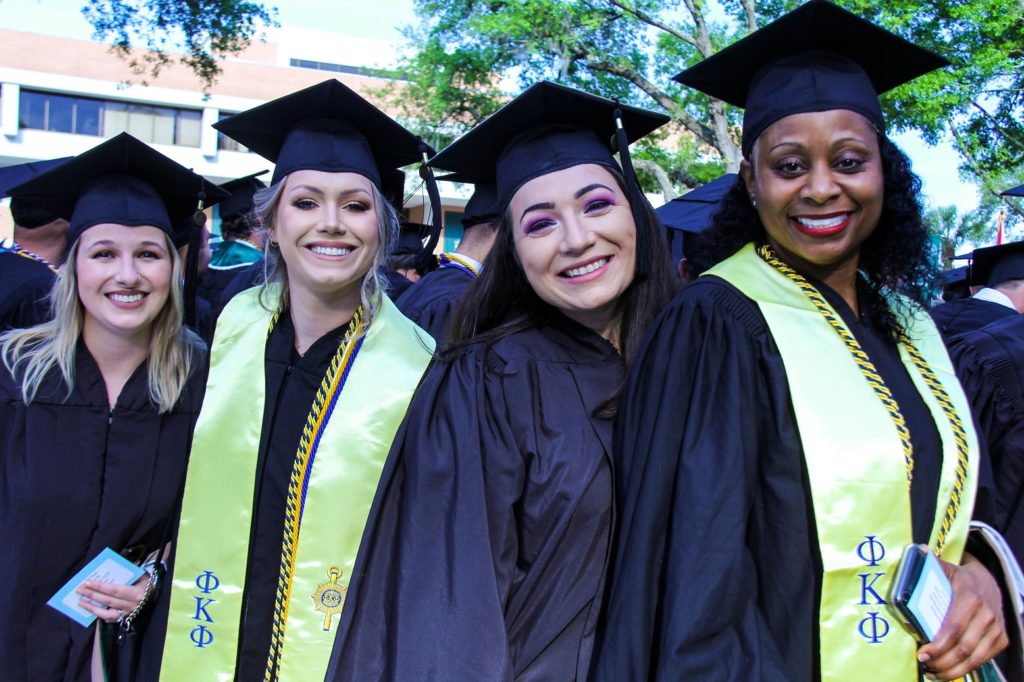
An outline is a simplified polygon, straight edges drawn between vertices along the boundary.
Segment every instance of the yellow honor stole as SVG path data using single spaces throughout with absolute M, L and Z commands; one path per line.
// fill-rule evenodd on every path
M 918 680 L 917 643 L 887 610 L 887 593 L 904 547 L 912 542 L 911 508 L 909 484 L 914 459 L 907 430 L 894 399 L 837 313 L 805 279 L 778 260 L 767 246 L 756 249 L 750 244 L 707 272 L 727 280 L 758 305 L 782 356 L 807 468 L 824 573 L 819 614 L 821 679 L 835 682 L 869 678 L 878 682 L 909 682 Z M 966 400 L 936 328 L 924 311 L 917 311 L 907 325 L 905 338 L 899 348 L 902 361 L 933 417 L 943 443 L 943 462 L 936 515 L 929 545 L 945 560 L 959 564 L 965 543 L 977 485 L 978 447 Z
M 386 456 L 416 387 L 432 356 L 433 340 L 400 313 L 388 299 L 382 296 L 368 329 L 358 311 L 332 361 L 312 407 L 297 453 L 288 490 L 281 556 L 259 558 L 281 564 L 271 641 L 265 680 L 316 680 L 324 677 L 359 544 Z M 234 676 L 251 529 L 254 488 L 266 393 L 263 361 L 269 331 L 277 317 L 261 307 L 256 288 L 235 296 L 219 318 L 205 400 L 194 435 L 179 526 L 170 609 L 161 674 L 162 680 L 233 680 Z

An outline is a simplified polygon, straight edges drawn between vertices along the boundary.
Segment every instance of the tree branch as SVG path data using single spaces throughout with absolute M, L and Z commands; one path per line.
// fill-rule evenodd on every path
M 1005 138 L 1014 143 L 1014 145 L 1024 150 L 1024 140 L 1014 135 L 994 116 L 990 113 L 976 101 L 972 101 L 971 105 L 985 116 L 999 132 Z
M 1000 190 L 994 187 L 990 178 L 978 165 L 973 156 L 968 149 L 967 145 L 959 131 L 951 121 L 946 125 L 953 136 L 954 143 L 960 154 L 968 163 L 976 176 L 981 182 L 985 190 L 986 190 L 1007 206 L 1023 219 L 1024 213 L 1016 205 L 1000 195 Z
M 607 0 L 610 4 L 633 16 L 640 21 L 661 30 L 694 47 L 698 47 L 696 39 L 692 36 L 680 30 L 663 23 L 639 9 L 628 5 L 621 0 Z
M 705 59 L 711 56 L 714 52 L 711 42 L 707 24 L 697 0 L 683 0 L 694 21 L 696 37 L 696 46 L 698 50 Z
M 754 0 L 740 0 L 742 6 L 744 10 L 746 18 L 748 32 L 753 32 L 757 29 L 756 16 L 754 4 Z
M 651 174 L 657 181 L 663 197 L 666 202 L 671 201 L 675 195 L 675 191 L 667 172 L 661 165 L 651 160 L 632 158 L 632 163 L 635 169 Z
M 688 130 L 698 137 L 702 141 L 718 149 L 718 140 L 714 130 L 690 114 L 672 98 L 641 74 L 631 68 L 619 63 L 600 59 L 589 55 L 584 58 L 587 67 L 592 70 L 619 76 L 631 82 L 652 98 L 665 109 Z

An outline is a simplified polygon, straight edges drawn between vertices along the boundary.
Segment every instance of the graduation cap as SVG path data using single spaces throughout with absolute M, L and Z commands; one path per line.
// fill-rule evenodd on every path
M 8 190 L 52 169 L 53 169 L 74 158 L 69 156 L 50 160 L 43 160 L 8 166 L 0 168 L 0 199 L 9 196 Z
M 685 256 L 685 235 L 699 233 L 710 227 L 712 218 L 718 209 L 721 202 L 737 181 L 738 175 L 734 173 L 728 173 L 678 197 L 656 209 L 655 212 L 665 227 L 682 233 L 682 237 L 678 241 L 673 234 L 671 240 L 673 257 L 678 261 Z
M 393 256 L 419 256 L 422 252 L 424 248 L 424 242 L 429 235 L 431 226 L 422 224 L 402 221 L 400 227 L 400 234 L 395 248 L 392 253 Z
M 1013 196 L 1024 197 L 1024 184 L 1005 191 L 1001 193 L 1001 196 Z
M 227 196 L 227 192 L 128 134 L 122 133 L 107 141 L 42 174 L 9 190 L 10 196 L 46 204 L 57 216 L 69 219 L 68 244 L 74 244 L 84 231 L 95 225 L 109 223 L 131 226 L 152 226 L 164 231 L 177 245 L 187 233 L 197 242 L 205 218 L 200 209 L 205 205 L 211 205 Z M 186 305 L 192 304 L 194 314 L 194 297 L 188 298 L 189 284 L 194 286 L 195 272 L 186 265 Z M 197 247 L 190 250 L 190 260 L 196 256 Z M 186 315 L 186 322 L 191 324 L 195 317 Z
M 943 271 L 939 275 L 939 281 L 945 289 L 959 285 L 966 285 L 968 281 L 969 270 L 969 266 L 962 266 Z
M 975 249 L 970 269 L 970 285 L 975 286 L 993 286 L 1008 280 L 1019 279 L 1024 279 L 1024 241 Z
M 496 185 L 499 211 L 504 211 L 516 191 L 529 181 L 547 174 L 583 164 L 596 164 L 622 173 L 635 222 L 639 224 L 642 219 L 641 206 L 646 200 L 640 189 L 629 156 L 628 145 L 668 122 L 670 118 L 666 115 L 647 111 L 543 80 L 533 85 L 442 151 L 429 162 L 431 166 L 477 178 L 481 181 L 493 180 Z M 637 274 L 642 275 L 648 271 L 646 247 L 638 243 Z M 612 155 L 616 151 L 620 154 L 621 169 Z
M 68 243 L 73 243 L 88 228 L 101 223 L 113 223 L 132 226 L 149 225 L 160 229 L 173 239 L 175 221 L 194 214 L 201 199 L 208 206 L 227 196 L 227 192 L 127 133 L 122 133 L 48 171 L 9 190 L 11 197 L 31 199 L 34 203 L 46 202 L 56 215 L 69 220 Z
M 792 114 L 842 109 L 863 114 L 882 133 L 885 127 L 878 95 L 949 63 L 946 59 L 905 40 L 825 0 L 812 0 L 675 76 L 674 80 L 728 103 L 744 109 L 742 151 L 747 158 L 756 139 L 772 123 Z
M 335 79 L 328 80 L 216 122 L 213 127 L 262 156 L 276 163 L 272 184 L 291 172 L 304 169 L 331 172 L 353 172 L 369 177 L 380 189 L 382 172 L 421 161 L 424 153 L 433 153 L 424 142 L 354 91 Z
M 451 173 L 437 179 L 442 181 L 474 185 L 474 191 L 465 206 L 461 220 L 464 229 L 483 223 L 496 221 L 500 219 L 501 212 L 498 202 L 497 187 L 493 181 L 484 181 L 459 173 Z
M 266 188 L 266 184 L 258 179 L 258 176 L 265 174 L 268 170 L 264 170 L 220 184 L 220 188 L 231 194 L 218 204 L 219 217 L 223 221 L 234 220 L 247 215 L 252 212 L 254 205 L 254 196 L 257 191 Z
M 9 196 L 7 190 L 27 181 L 35 176 L 57 167 L 74 157 L 62 157 L 57 159 L 37 161 L 9 166 L 0 168 L 0 199 Z M 10 208 L 14 219 L 19 228 L 34 229 L 50 223 L 59 218 L 47 207 L 43 205 L 34 205 L 22 199 L 12 199 Z
M 354 172 L 368 178 L 384 192 L 383 178 L 395 169 L 428 159 L 434 152 L 423 140 L 406 129 L 354 91 L 335 79 L 328 80 L 216 122 L 214 128 L 276 164 L 272 179 L 272 185 L 296 170 L 315 170 L 329 172 Z M 440 197 L 430 169 L 423 164 L 420 173 L 426 184 L 432 208 L 433 230 L 427 246 L 431 251 L 436 244 L 442 227 Z

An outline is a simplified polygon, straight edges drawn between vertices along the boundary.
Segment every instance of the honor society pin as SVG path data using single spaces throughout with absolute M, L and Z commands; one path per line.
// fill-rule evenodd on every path
M 333 616 L 340 614 L 343 609 L 347 590 L 345 586 L 337 584 L 344 571 L 337 567 L 331 567 L 327 572 L 330 581 L 318 585 L 317 589 L 311 596 L 314 603 L 314 609 L 325 614 L 324 617 L 323 630 L 328 632 L 331 628 Z

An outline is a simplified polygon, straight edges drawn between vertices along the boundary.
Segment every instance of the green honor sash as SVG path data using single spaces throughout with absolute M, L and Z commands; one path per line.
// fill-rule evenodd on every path
M 707 273 L 723 278 L 757 303 L 782 356 L 809 477 L 816 525 L 824 572 L 819 616 L 821 673 L 823 682 L 871 678 L 874 682 L 911 682 L 919 679 L 915 639 L 900 627 L 887 609 L 886 596 L 904 547 L 912 542 L 911 507 L 906 455 L 900 433 L 876 388 L 867 376 L 836 329 L 796 282 L 757 254 L 751 243 Z M 947 562 L 959 563 L 966 540 L 977 483 L 978 447 L 967 403 L 939 334 L 926 312 L 918 311 L 905 329 L 910 342 L 899 344 L 902 361 L 933 417 L 943 442 L 943 463 L 935 523 L 930 542 Z M 841 319 L 829 305 L 833 321 L 845 329 Z M 950 411 L 964 416 L 961 432 L 956 418 Z M 951 511 L 954 493 L 959 507 Z M 957 437 L 966 446 L 957 449 Z
M 346 336 L 314 405 L 297 456 L 282 533 L 282 556 L 259 557 L 260 561 L 282 563 L 267 679 L 316 680 L 324 677 L 358 547 L 387 453 L 414 391 L 431 358 L 434 341 L 400 313 L 386 297 L 382 297 L 364 337 Z M 236 295 L 219 319 L 204 405 L 195 430 L 178 533 L 172 593 L 161 675 L 163 680 L 230 680 L 234 678 L 252 521 L 254 488 L 266 393 L 263 361 L 272 315 L 258 302 L 258 288 Z M 361 323 L 358 312 L 350 331 Z

